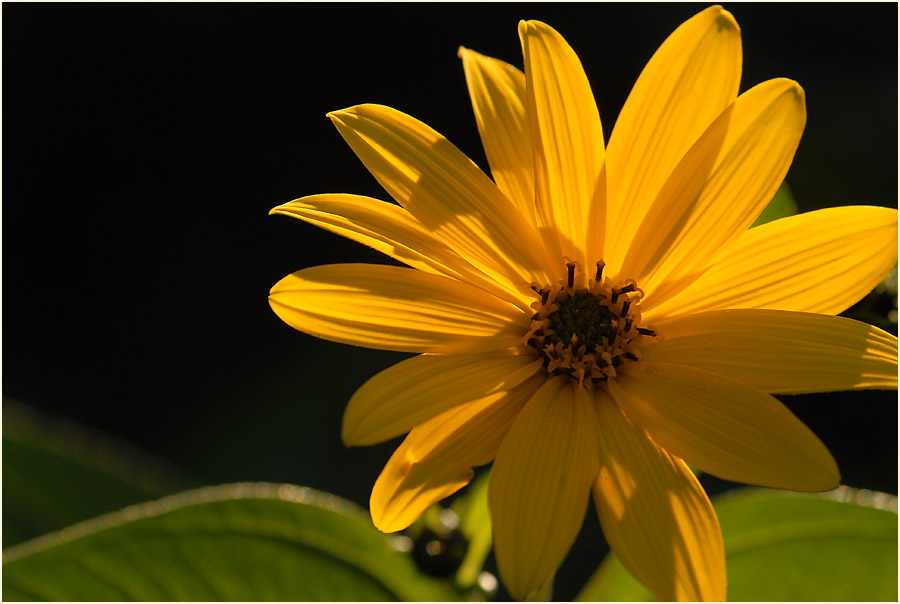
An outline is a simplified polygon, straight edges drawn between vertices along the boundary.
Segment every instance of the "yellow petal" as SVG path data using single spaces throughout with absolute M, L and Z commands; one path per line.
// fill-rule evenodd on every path
M 633 422 L 646 430 L 657 444 L 702 470 L 723 479 L 774 488 L 816 492 L 831 489 L 839 484 L 840 476 L 835 462 L 821 441 L 781 403 L 769 394 L 729 378 L 683 365 L 644 362 L 609 382 L 609 390 L 616 402 Z
M 745 231 L 736 241 L 720 250 L 708 271 L 679 294 L 648 310 L 642 305 L 646 320 L 657 320 L 707 310 L 730 308 L 762 308 L 836 314 L 850 307 L 874 288 L 897 262 L 898 223 L 896 209 L 861 206 L 824 209 L 780 219 Z
M 476 269 L 428 231 L 407 211 L 398 205 L 363 196 L 344 194 L 323 194 L 304 197 L 276 207 L 270 213 L 294 217 L 355 241 L 365 244 L 412 267 L 429 273 L 440 274 L 475 285 L 505 300 L 518 305 L 527 311 L 533 298 L 509 291 Z
M 601 433 L 601 467 L 593 488 L 594 499 L 606 540 L 627 569 L 662 601 L 724 601 L 726 596 L 725 557 L 721 531 L 712 505 L 693 473 L 682 460 L 671 455 L 651 441 L 642 430 L 636 429 L 606 393 L 598 389 L 596 393 L 597 411 Z
M 621 111 L 610 139 L 607 157 L 608 204 L 607 241 L 604 256 L 611 274 L 616 274 L 642 220 L 668 177 L 682 157 L 709 125 L 736 98 L 741 72 L 741 42 L 739 28 L 730 13 L 716 5 L 701 12 L 683 24 L 670 35 L 646 65 Z
M 605 223 L 605 183 L 600 183 L 604 157 L 603 133 L 598 111 L 589 83 L 577 55 L 559 33 L 541 22 L 524 21 L 519 23 L 519 33 L 524 55 L 528 108 L 534 154 L 536 207 L 538 224 L 555 258 L 570 257 L 588 268 L 587 241 L 589 213 L 591 232 L 602 241 L 602 227 Z
M 574 387 L 567 378 L 557 377 L 547 381 L 526 404 L 501 445 L 492 468 L 489 490 L 489 502 L 493 525 L 495 554 L 501 579 L 514 599 L 523 599 L 549 579 L 562 562 L 579 532 L 587 506 L 591 485 L 599 469 L 596 414 L 590 396 L 581 388 Z
M 510 391 L 493 394 L 450 409 L 413 429 L 390 459 L 375 484 L 370 499 L 370 509 L 375 526 L 384 532 L 392 532 L 405 529 L 433 504 L 456 492 L 471 480 L 474 467 L 489 463 L 494 457 L 500 444 L 522 407 L 545 378 L 539 376 Z
M 370 348 L 411 352 L 456 353 L 496 350 L 517 345 L 530 324 L 530 316 L 472 286 L 441 276 L 401 267 L 360 264 L 342 264 L 311 267 L 289 275 L 274 285 L 268 298 L 272 309 L 284 321 L 296 329 L 324 339 Z
M 510 390 L 542 368 L 542 361 L 529 354 L 518 354 L 516 349 L 472 355 L 422 355 L 405 360 L 377 374 L 360 387 L 351 398 L 344 413 L 342 428 L 342 439 L 347 446 L 365 446 L 385 441 L 410 431 L 415 426 L 450 408 L 491 393 Z
M 736 239 L 746 230 L 768 203 L 781 183 L 791 163 L 805 124 L 805 105 L 803 91 L 794 81 L 778 78 L 758 85 L 741 95 L 732 108 L 722 114 L 690 150 L 666 182 L 644 219 L 624 263 L 623 274 L 638 281 L 647 294 L 647 307 L 672 296 L 698 278 L 709 266 L 714 254 L 724 245 Z
M 665 339 L 641 347 L 644 361 L 681 364 L 713 372 L 770 393 L 789 394 L 871 388 L 898 388 L 897 338 L 875 327 L 847 318 L 807 313 L 767 310 L 722 310 L 695 314 L 665 322 L 656 327 Z
M 498 187 L 528 220 L 535 225 L 533 156 L 532 158 L 531 137 L 525 98 L 525 75 L 512 65 L 461 47 L 458 53 L 463 62 L 466 80 L 480 135 L 494 180 Z
M 377 105 L 362 105 L 329 114 L 339 132 L 382 186 L 429 231 L 477 268 L 513 291 L 527 290 L 530 282 L 549 283 L 548 267 L 557 268 L 548 261 L 545 249 L 535 230 L 495 185 L 473 162 L 442 136 L 418 120 L 391 108 Z

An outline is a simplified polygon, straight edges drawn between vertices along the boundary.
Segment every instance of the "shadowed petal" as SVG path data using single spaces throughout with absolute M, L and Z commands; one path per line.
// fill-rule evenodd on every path
M 531 318 L 520 310 L 470 285 L 441 276 L 401 267 L 360 264 L 341 264 L 311 267 L 289 275 L 274 285 L 268 298 L 272 309 L 284 321 L 296 329 L 324 339 L 370 348 L 411 352 L 458 353 L 496 350 L 519 345 Z
M 610 139 L 607 157 L 608 204 L 607 241 L 603 256 L 612 274 L 617 273 L 642 220 L 668 177 L 683 156 L 709 125 L 736 98 L 741 72 L 741 33 L 732 16 L 719 5 L 704 10 L 680 26 L 669 36 L 644 68 L 619 115 Z
M 651 590 L 662 601 L 724 601 L 726 594 L 725 556 L 720 527 L 710 501 L 692 472 L 683 461 L 669 454 L 650 440 L 643 431 L 636 429 L 604 391 L 598 389 L 595 396 L 601 433 L 601 467 L 593 488 L 594 500 L 607 542 L 628 570 Z
M 643 310 L 646 320 L 667 318 L 701 311 L 728 308 L 765 308 L 833 314 L 842 312 L 861 299 L 877 285 L 897 262 L 897 209 L 864 206 L 851 206 L 824 209 L 784 218 L 747 230 L 733 243 L 722 248 L 716 255 L 709 270 L 678 294 L 658 306 Z
M 370 509 L 375 526 L 384 532 L 392 532 L 405 529 L 432 505 L 460 489 L 472 479 L 474 467 L 486 464 L 494 458 L 502 440 L 525 403 L 545 379 L 539 375 L 510 391 L 493 394 L 450 409 L 413 429 L 390 459 L 375 484 L 370 499 Z
M 479 355 L 422 355 L 405 360 L 377 374 L 360 387 L 351 398 L 344 413 L 342 428 L 342 439 L 347 446 L 365 446 L 385 441 L 410 431 L 415 426 L 450 408 L 491 393 L 510 390 L 542 368 L 542 361 L 529 354 L 516 354 L 517 350 L 503 350 Z
M 463 62 L 466 80 L 479 132 L 491 170 L 492 175 L 498 187 L 530 222 L 535 226 L 534 187 L 534 178 L 530 128 L 526 108 L 525 75 L 512 65 L 480 54 L 471 50 L 460 47 L 459 55 Z
M 523 599 L 547 581 L 562 562 L 580 530 L 587 506 L 591 486 L 599 468 L 596 413 L 590 397 L 583 388 L 575 388 L 566 378 L 556 377 L 549 380 L 532 397 L 521 412 L 501 445 L 492 469 L 489 488 L 489 502 L 493 524 L 495 556 L 503 583 L 514 598 Z
M 716 373 L 771 393 L 789 394 L 870 388 L 897 389 L 897 338 L 875 327 L 847 318 L 807 313 L 767 310 L 725 310 L 699 313 L 659 324 L 660 333 L 666 334 L 664 340 L 641 347 L 644 361 L 686 365 Z
M 656 443 L 704 471 L 723 479 L 774 488 L 816 492 L 831 489 L 839 484 L 840 476 L 835 462 L 821 441 L 780 402 L 770 395 L 740 382 L 706 371 L 682 365 L 644 362 L 608 383 L 613 398 L 633 422 L 647 431 Z

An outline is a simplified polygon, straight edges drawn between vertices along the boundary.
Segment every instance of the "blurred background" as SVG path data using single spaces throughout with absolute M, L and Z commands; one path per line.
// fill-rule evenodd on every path
M 344 403 L 367 378 L 407 356 L 328 343 L 290 329 L 271 312 L 266 299 L 270 286 L 290 272 L 322 263 L 391 261 L 371 250 L 287 217 L 266 215 L 276 205 L 312 193 L 343 192 L 388 199 L 324 116 L 327 112 L 367 101 L 393 106 L 430 124 L 486 169 L 457 51 L 459 44 L 522 66 L 516 23 L 523 18 L 543 19 L 562 33 L 579 54 L 597 97 L 606 136 L 643 65 L 671 31 L 706 5 L 592 4 L 24 4 L 3 5 L 3 405 L 19 402 L 111 434 L 176 465 L 196 484 L 257 480 L 295 483 L 333 492 L 366 507 L 370 488 L 399 440 L 368 449 L 345 449 L 339 439 Z M 801 211 L 850 203 L 897 207 L 897 4 L 727 4 L 743 30 L 744 68 L 741 91 L 767 78 L 786 76 L 798 80 L 807 92 L 808 127 L 787 178 Z M 897 393 L 855 392 L 782 398 L 826 442 L 850 486 L 897 493 Z M 583 534 L 557 582 L 578 588 L 606 551 L 594 513 L 589 513 Z M 884 320 L 895 301 L 882 295 L 849 313 L 897 332 Z M 4 477 L 3 507 L 18 495 Z M 711 493 L 731 486 L 704 476 Z

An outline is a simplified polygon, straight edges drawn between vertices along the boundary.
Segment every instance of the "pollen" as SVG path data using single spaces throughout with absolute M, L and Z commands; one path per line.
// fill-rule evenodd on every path
M 640 362 L 641 356 L 638 348 L 644 339 L 658 337 L 653 329 L 640 325 L 640 302 L 644 293 L 632 279 L 616 284 L 603 276 L 603 261 L 597 263 L 595 278 L 588 281 L 588 287 L 576 287 L 576 264 L 568 262 L 566 278 L 553 285 L 540 286 L 532 283 L 531 288 L 539 298 L 530 306 L 536 311 L 530 328 L 524 338 L 526 344 L 534 349 L 543 360 L 545 368 L 550 375 L 566 375 L 582 387 L 591 390 L 595 384 L 615 378 L 619 369 L 628 363 Z

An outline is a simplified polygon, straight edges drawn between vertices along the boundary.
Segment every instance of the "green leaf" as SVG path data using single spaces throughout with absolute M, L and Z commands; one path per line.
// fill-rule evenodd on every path
M 798 207 L 787 182 L 783 182 L 770 202 L 752 225 L 751 228 L 767 223 L 780 218 L 794 215 L 798 213 Z
M 3 551 L 3 600 L 127 600 L 132 601 L 181 600 L 271 601 L 430 600 L 452 599 L 455 595 L 444 583 L 419 575 L 410 557 L 391 548 L 389 538 L 375 530 L 365 512 L 345 500 L 302 487 L 264 483 L 243 483 L 193 490 L 125 509 Z
M 892 496 L 842 487 L 826 495 L 807 495 L 761 489 L 743 489 L 725 494 L 713 500 L 723 532 L 728 572 L 728 599 L 732 601 L 898 601 L 898 530 L 897 499 Z M 577 597 L 577 601 L 651 601 L 656 598 L 629 574 L 614 555 L 610 553 Z
M 159 498 L 197 485 L 172 465 L 113 437 L 54 415 L 43 413 L 10 399 L 3 399 L 3 548 L 136 503 Z
M 457 514 L 460 520 L 460 529 L 468 542 L 468 548 L 467 553 L 456 575 L 456 579 L 461 587 L 470 587 L 476 584 L 492 544 L 492 526 L 487 497 L 489 483 L 490 471 L 484 471 L 468 486 L 465 495 L 456 499 L 451 507 Z

